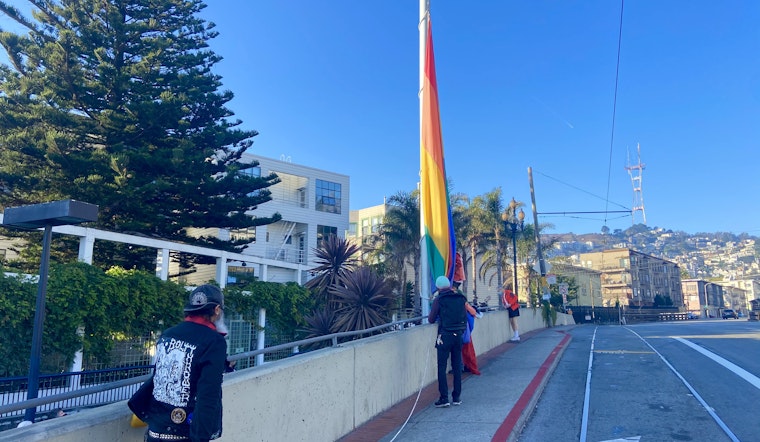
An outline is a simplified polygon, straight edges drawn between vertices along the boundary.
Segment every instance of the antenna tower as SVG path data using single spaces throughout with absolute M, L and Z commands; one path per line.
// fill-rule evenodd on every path
M 630 152 L 628 152 L 628 164 L 626 168 L 631 178 L 633 189 L 632 225 L 636 223 L 636 211 L 641 212 L 642 223 L 646 225 L 646 218 L 642 190 L 642 181 L 643 169 L 645 168 L 645 164 L 641 163 L 640 144 L 637 143 L 637 164 L 633 165 L 630 164 Z

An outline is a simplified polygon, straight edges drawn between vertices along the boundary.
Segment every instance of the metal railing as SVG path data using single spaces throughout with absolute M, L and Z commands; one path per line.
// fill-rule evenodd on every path
M 149 373 L 112 382 L 98 383 L 93 381 L 94 386 L 82 387 L 82 381 L 75 389 L 70 385 L 51 388 L 40 387 L 40 397 L 33 399 L 9 403 L 0 405 L 0 417 L 11 417 L 22 414 L 23 410 L 36 407 L 39 411 L 48 410 L 55 410 L 59 408 L 69 409 L 75 407 L 95 407 L 127 399 L 131 397 L 141 384 L 151 378 Z M 392 322 L 364 330 L 336 333 L 282 344 L 228 356 L 229 361 L 236 361 L 253 358 L 258 355 L 296 348 L 304 347 L 324 341 L 330 341 L 332 347 L 338 346 L 342 339 L 372 335 L 380 331 L 396 331 L 422 324 L 423 316 Z M 47 376 L 45 378 L 55 378 L 76 375 L 91 376 L 97 372 L 109 372 L 109 370 L 98 370 L 90 372 L 68 373 L 59 375 Z M 152 371 L 153 366 L 143 366 L 139 367 L 130 367 L 123 370 L 143 370 Z M 62 379 L 57 383 L 66 384 Z

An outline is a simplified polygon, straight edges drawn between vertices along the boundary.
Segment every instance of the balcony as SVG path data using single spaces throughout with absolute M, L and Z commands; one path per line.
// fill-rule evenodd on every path
M 284 248 L 270 247 L 266 249 L 265 256 L 268 259 L 298 264 L 306 264 L 306 251 L 293 248 Z

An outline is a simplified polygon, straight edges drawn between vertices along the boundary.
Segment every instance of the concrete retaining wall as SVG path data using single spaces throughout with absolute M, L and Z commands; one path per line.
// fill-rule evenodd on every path
M 326 349 L 308 353 L 225 375 L 224 388 L 224 432 L 220 442 L 247 441 L 334 441 L 436 380 L 436 354 L 433 347 L 437 327 L 424 325 L 388 333 Z M 53 442 L 106 441 L 121 442 L 141 442 L 145 428 L 133 428 L 129 425 L 131 414 L 123 400 L 117 403 L 0 433 L 0 442 L 48 441 Z M 476 319 L 473 340 L 477 354 L 482 354 L 502 344 L 511 337 L 506 311 L 487 312 L 482 319 Z M 522 309 L 519 324 L 521 333 L 544 327 L 540 310 Z M 572 315 L 558 314 L 557 325 L 573 324 Z

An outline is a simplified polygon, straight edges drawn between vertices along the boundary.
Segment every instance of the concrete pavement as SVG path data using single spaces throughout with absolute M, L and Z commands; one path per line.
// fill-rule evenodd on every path
M 402 401 L 342 438 L 340 442 L 391 441 L 402 441 L 409 442 L 437 440 L 496 441 L 514 441 L 531 413 L 546 383 L 570 340 L 570 335 L 565 332 L 572 326 L 561 326 L 532 331 L 521 336 L 521 343 L 505 343 L 478 357 L 478 364 L 482 375 L 463 374 L 462 405 L 436 409 L 433 404 L 438 399 L 437 381 L 427 385 L 417 394 Z M 448 382 L 451 390 L 451 374 Z M 434 366 L 426 369 L 436 370 Z

